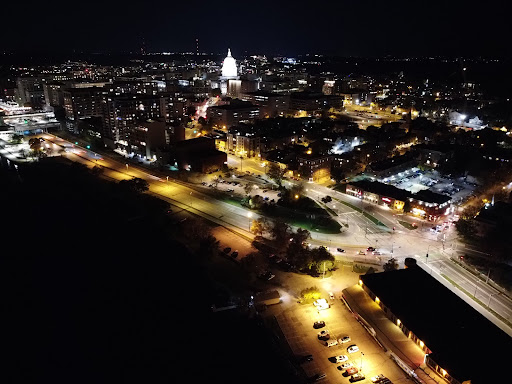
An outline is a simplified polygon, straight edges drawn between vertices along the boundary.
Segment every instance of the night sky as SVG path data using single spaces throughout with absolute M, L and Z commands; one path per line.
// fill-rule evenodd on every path
M 195 51 L 195 39 L 199 38 L 201 52 L 223 53 L 230 47 L 235 57 L 255 53 L 294 55 L 306 53 L 332 54 L 346 56 L 418 55 L 488 56 L 497 57 L 510 56 L 510 25 L 505 7 L 506 2 L 493 0 L 480 2 L 458 1 L 330 1 L 233 1 L 139 1 L 134 7 L 133 2 L 88 1 L 74 2 L 56 0 L 51 2 L 25 3 L 11 1 L 2 3 L 2 51 L 45 52 L 118 52 L 139 51 L 144 38 L 148 52 L 174 52 Z

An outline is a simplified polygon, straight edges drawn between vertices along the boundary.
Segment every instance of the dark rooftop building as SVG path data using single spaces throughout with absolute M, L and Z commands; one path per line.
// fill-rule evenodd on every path
M 396 156 L 382 161 L 370 163 L 364 172 L 372 174 L 378 177 L 385 177 L 394 174 L 418 164 L 416 157 L 416 153 L 411 151 L 401 156 Z
M 362 190 L 373 193 L 383 196 L 392 197 L 399 200 L 404 201 L 411 196 L 411 193 L 405 190 L 396 187 L 392 185 L 387 184 L 375 181 L 365 180 L 358 180 L 360 181 L 350 182 L 350 185 L 354 186 Z
M 384 311 L 387 317 L 399 327 L 406 336 L 415 341 L 426 354 L 425 362 L 432 369 L 451 383 L 462 383 L 483 384 L 493 382 L 510 382 L 510 374 L 507 369 L 508 353 L 512 348 L 512 339 L 504 332 L 426 272 L 418 266 L 410 268 L 380 273 L 369 274 L 360 276 L 363 288 Z

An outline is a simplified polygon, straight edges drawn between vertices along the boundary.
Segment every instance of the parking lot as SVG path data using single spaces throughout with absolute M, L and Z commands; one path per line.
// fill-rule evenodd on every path
M 451 196 L 453 202 L 456 203 L 460 202 L 472 194 L 478 185 L 464 178 L 453 178 L 443 177 L 435 170 L 422 171 L 418 168 L 414 167 L 404 171 L 380 180 L 385 183 L 390 184 L 402 189 L 415 193 L 421 190 L 429 190 L 433 192 L 446 195 Z
M 329 309 L 317 311 L 313 304 L 297 304 L 291 306 L 276 317 L 277 322 L 293 354 L 298 359 L 309 354 L 313 355 L 313 360 L 301 363 L 301 365 L 307 377 L 312 378 L 319 374 L 326 374 L 326 378 L 321 380 L 322 383 L 350 383 L 350 376 L 345 377 L 343 374 L 344 370 L 338 369 L 343 363 L 332 363 L 330 358 L 340 355 L 346 355 L 350 364 L 366 377 L 359 383 L 371 383 L 370 378 L 379 374 L 383 374 L 392 381 L 408 382 L 408 380 L 403 372 L 388 356 L 355 318 L 339 298 L 339 293 L 335 293 L 335 300 L 329 300 L 331 305 Z M 351 341 L 331 347 L 325 346 L 322 341 L 318 339 L 318 333 L 323 330 L 329 330 L 330 339 L 339 339 L 349 335 Z M 322 319 L 326 325 L 318 330 L 313 327 L 314 322 Z M 352 353 L 347 352 L 347 348 L 354 344 L 359 347 L 359 351 Z
M 252 189 L 249 193 L 250 196 L 260 195 L 267 201 L 273 201 L 277 203 L 279 191 L 272 189 L 272 184 L 265 177 L 248 174 L 242 174 L 234 177 L 227 178 L 217 177 L 220 175 L 215 175 L 208 177 L 204 175 L 201 185 L 206 188 L 214 190 L 213 189 L 229 193 L 235 193 L 241 195 L 247 195 L 244 187 L 248 184 L 252 185 Z M 213 179 L 218 178 L 217 181 Z

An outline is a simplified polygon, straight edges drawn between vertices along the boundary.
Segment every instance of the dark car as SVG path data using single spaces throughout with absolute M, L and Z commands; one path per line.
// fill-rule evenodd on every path
M 313 324 L 314 329 L 318 329 L 324 327 L 325 325 L 325 321 L 318 321 L 314 322 L 314 326 Z
M 302 356 L 299 360 L 300 363 L 303 363 L 313 361 L 313 356 L 311 354 L 307 354 L 309 355 Z
M 291 271 L 292 271 L 293 267 L 290 263 L 286 262 L 281 262 L 280 265 L 281 269 L 288 272 Z
M 345 252 L 345 250 L 341 248 L 337 248 L 337 251 L 341 253 L 344 252 Z
M 274 278 L 276 276 L 269 271 L 266 271 L 258 275 L 259 278 L 263 280 L 268 281 Z
M 223 251 L 225 254 L 230 254 L 228 253 L 232 250 L 231 249 L 230 247 L 226 247 Z
M 235 251 L 230 255 L 234 258 L 236 258 L 238 255 L 238 251 Z
M 325 379 L 327 375 L 324 373 L 318 373 L 320 374 L 315 374 L 311 379 L 311 381 L 319 381 Z
M 372 252 L 376 250 L 375 248 L 370 246 L 370 247 L 367 248 L 367 252 L 368 251 Z

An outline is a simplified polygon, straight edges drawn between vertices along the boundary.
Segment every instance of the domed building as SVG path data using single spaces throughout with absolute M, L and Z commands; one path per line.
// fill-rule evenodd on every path
M 220 82 L 220 88 L 223 95 L 229 94 L 231 96 L 238 96 L 240 89 L 241 82 L 238 76 L 238 71 L 235 59 L 231 56 L 231 52 L 228 47 L 228 54 L 224 59 L 221 71 Z
M 237 69 L 236 60 L 231 56 L 231 52 L 229 48 L 228 49 L 228 54 L 226 58 L 224 59 L 221 72 L 223 78 L 228 79 L 232 78 L 236 78 L 238 77 L 238 73 Z

